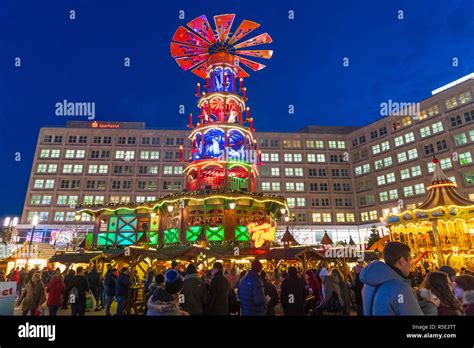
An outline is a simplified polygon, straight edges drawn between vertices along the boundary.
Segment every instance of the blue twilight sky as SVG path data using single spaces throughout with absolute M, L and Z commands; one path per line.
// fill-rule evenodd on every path
M 54 116 L 54 104 L 63 100 L 96 102 L 96 120 L 144 121 L 151 128 L 184 128 L 188 116 L 178 115 L 178 105 L 186 105 L 186 112 L 196 112 L 194 94 L 197 77 L 180 69 L 169 55 L 169 42 L 177 27 L 202 14 L 209 17 L 223 13 L 237 13 L 235 26 L 244 19 L 254 20 L 262 25 L 255 33 L 267 32 L 272 36 L 274 55 L 270 61 L 263 61 L 267 68 L 251 76 L 246 82 L 249 99 L 257 130 L 294 131 L 309 124 L 330 125 L 364 125 L 378 118 L 380 103 L 389 99 L 407 102 L 420 100 L 429 96 L 431 90 L 460 77 L 474 70 L 474 0 L 357 0 L 237 0 L 176 0 L 168 1 L 136 0 L 132 1 L 110 0 L 0 0 L 0 117 L 2 123 L 0 141 L 0 216 L 21 213 L 39 128 L 46 125 L 62 125 L 70 118 Z M 123 67 L 124 57 L 131 57 L 131 68 Z M 76 10 L 76 20 L 69 20 L 70 9 Z M 21 57 L 21 68 L 14 67 L 15 57 Z M 294 105 L 296 114 L 288 115 L 288 105 Z M 459 67 L 452 67 L 453 56 L 459 58 Z M 294 10 L 295 20 L 288 20 L 288 10 Z M 349 57 L 349 67 L 343 67 L 343 57 Z M 185 11 L 185 20 L 178 19 L 180 9 Z M 398 10 L 403 10 L 404 20 L 398 20 Z M 21 153 L 21 161 L 15 161 L 15 152 Z

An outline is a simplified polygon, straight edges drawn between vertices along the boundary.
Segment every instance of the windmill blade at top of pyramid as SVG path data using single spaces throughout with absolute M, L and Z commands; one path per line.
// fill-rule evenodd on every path
M 260 58 L 269 59 L 271 58 L 273 54 L 273 50 L 236 50 L 234 54 L 243 55 Z
M 247 40 L 234 46 L 235 49 L 237 49 L 252 46 L 263 44 L 267 44 L 272 42 L 272 40 L 269 34 L 268 33 L 264 33 L 257 36 Z
M 224 15 L 220 15 L 214 16 L 215 25 L 216 25 L 217 36 L 220 43 L 223 44 L 225 43 L 227 39 L 235 17 L 235 14 L 222 14 Z
M 172 57 L 174 58 L 186 56 L 192 56 L 204 54 L 208 52 L 207 48 L 203 48 L 195 46 L 172 42 L 171 44 L 170 42 L 170 49 Z
M 207 64 L 205 63 L 203 63 L 193 69 L 192 72 L 199 77 L 203 79 L 206 79 L 207 77 Z
M 209 47 L 211 44 L 205 40 L 205 39 L 194 33 L 182 26 L 180 26 L 176 31 L 174 35 L 173 36 L 172 41 L 205 48 Z
M 185 57 L 176 58 L 176 61 L 181 68 L 186 71 L 194 67 L 195 67 L 205 61 L 209 56 L 209 54 L 204 54 L 195 56 Z
M 234 67 L 236 68 L 236 78 L 246 78 L 250 76 L 244 69 L 239 66 Z
M 237 56 L 239 60 L 239 64 L 242 64 L 250 68 L 254 71 L 258 71 L 261 70 L 266 67 L 266 65 L 250 60 L 243 57 Z
M 187 23 L 188 28 L 189 27 L 196 33 L 205 39 L 210 43 L 212 44 L 216 44 L 217 42 L 211 26 L 206 16 L 205 15 L 201 15 Z
M 259 27 L 261 25 L 257 23 L 252 21 L 247 20 L 243 20 L 230 39 L 228 43 L 229 45 L 233 45 L 236 42 L 240 40 Z

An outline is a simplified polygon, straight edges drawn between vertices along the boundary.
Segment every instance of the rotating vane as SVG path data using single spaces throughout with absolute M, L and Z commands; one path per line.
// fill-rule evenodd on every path
M 179 66 L 184 70 L 190 70 L 198 76 L 204 79 L 207 77 L 207 73 L 208 61 L 211 56 L 224 53 L 230 55 L 233 59 L 233 64 L 236 70 L 236 78 L 242 78 L 250 76 L 242 67 L 243 66 L 255 71 L 265 68 L 265 65 L 242 56 L 257 58 L 270 59 L 274 51 L 263 49 L 249 49 L 247 48 L 271 43 L 272 39 L 268 33 L 264 33 L 248 39 L 242 40 L 261 25 L 258 23 L 244 19 L 234 32 L 231 32 L 232 25 L 236 14 L 223 14 L 214 16 L 215 29 L 213 30 L 205 14 L 196 18 L 187 23 L 187 27 L 181 26 L 177 29 L 172 39 L 170 46 L 171 54 Z

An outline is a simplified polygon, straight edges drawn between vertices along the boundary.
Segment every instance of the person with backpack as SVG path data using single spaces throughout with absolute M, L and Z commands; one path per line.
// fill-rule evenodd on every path
M 77 267 L 76 273 L 71 282 L 71 289 L 69 295 L 69 300 L 71 304 L 71 316 L 84 316 L 86 307 L 86 294 L 90 289 L 88 281 L 86 277 L 83 273 L 84 271 L 83 267 Z

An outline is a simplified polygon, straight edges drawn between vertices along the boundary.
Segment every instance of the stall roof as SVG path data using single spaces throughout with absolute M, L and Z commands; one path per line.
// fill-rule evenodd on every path
M 58 262 L 63 264 L 74 263 L 87 263 L 91 262 L 94 258 L 104 258 L 106 257 L 103 252 L 83 252 L 85 253 L 77 252 L 58 252 L 49 259 L 50 262 Z
M 313 259 L 321 260 L 325 258 L 324 255 L 310 247 L 305 246 L 301 247 L 279 248 L 274 248 L 270 250 L 264 254 L 258 256 L 257 258 L 271 260 L 269 259 L 276 260 L 284 259 L 287 260 L 301 260 L 305 253 L 308 260 Z

